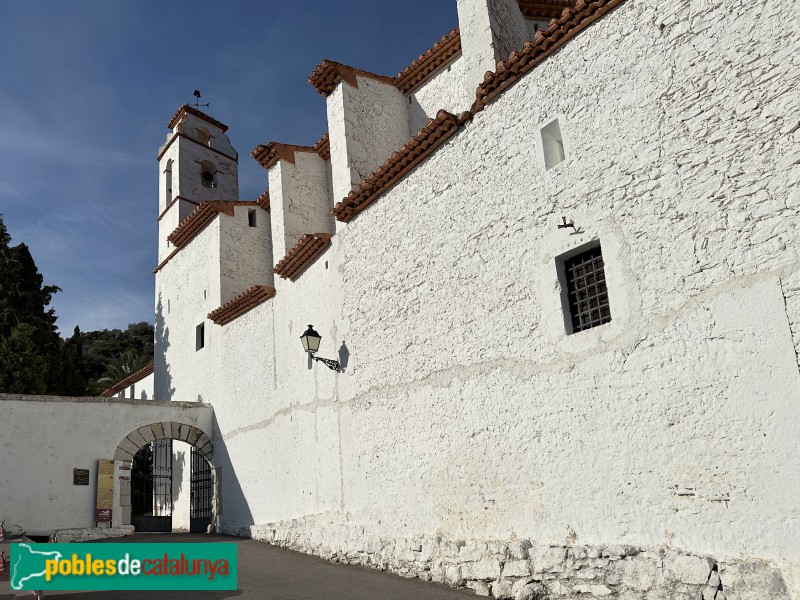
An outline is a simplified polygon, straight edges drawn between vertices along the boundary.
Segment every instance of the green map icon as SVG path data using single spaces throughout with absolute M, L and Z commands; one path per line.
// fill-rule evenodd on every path
M 57 551 L 35 550 L 31 544 L 20 543 L 12 545 L 11 564 L 11 573 L 10 586 L 12 590 L 30 589 L 34 589 L 38 578 L 44 585 L 45 581 L 46 569 L 45 564 L 47 560 L 58 560 L 62 558 L 62 554 Z
M 87 543 L 73 544 L 59 543 L 47 544 L 17 543 L 11 545 L 10 590 L 60 590 L 237 590 L 237 545 L 230 542 L 187 542 L 182 543 Z

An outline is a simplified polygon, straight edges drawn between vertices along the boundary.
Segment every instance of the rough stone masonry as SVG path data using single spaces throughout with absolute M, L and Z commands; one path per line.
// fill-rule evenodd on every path
M 369 538 L 338 545 L 335 537 L 320 545 L 308 545 L 316 535 L 292 523 L 284 523 L 269 529 L 259 526 L 239 534 L 350 565 L 360 565 L 455 586 L 464 586 L 475 591 L 477 595 L 520 600 L 544 600 L 548 598 L 567 600 L 592 600 L 596 598 L 611 598 L 629 600 L 791 600 L 780 571 L 765 561 L 739 561 L 719 562 L 711 558 L 683 553 L 665 547 L 648 549 L 625 545 L 594 546 L 576 545 L 542 545 L 523 540 L 483 542 L 443 540 L 439 538 L 384 540 Z

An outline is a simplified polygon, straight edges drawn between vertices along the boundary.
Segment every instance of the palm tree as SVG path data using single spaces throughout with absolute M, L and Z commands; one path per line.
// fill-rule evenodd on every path
M 105 373 L 103 377 L 97 380 L 97 383 L 110 387 L 142 369 L 150 362 L 149 358 L 130 350 L 124 352 L 116 357 L 107 365 Z

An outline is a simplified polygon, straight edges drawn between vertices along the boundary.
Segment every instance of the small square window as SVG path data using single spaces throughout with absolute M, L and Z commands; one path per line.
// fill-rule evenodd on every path
M 601 246 L 597 246 L 563 260 L 563 271 L 567 294 L 565 310 L 568 310 L 572 326 L 572 334 L 610 322 L 611 316 L 602 255 Z
M 256 227 L 257 225 L 257 221 L 256 210 L 254 209 L 249 209 L 248 212 L 248 221 L 249 227 Z
M 545 169 L 548 170 L 565 160 L 565 152 L 563 140 L 558 120 L 559 119 L 555 119 L 541 129 L 541 135 L 542 147 L 545 165 Z
M 204 324 L 202 323 L 196 326 L 196 352 L 205 347 Z

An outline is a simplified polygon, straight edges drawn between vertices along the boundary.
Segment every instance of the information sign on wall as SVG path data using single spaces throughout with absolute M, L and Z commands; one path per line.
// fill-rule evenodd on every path
M 111 521 L 113 502 L 114 480 L 114 461 L 109 459 L 98 459 L 97 489 L 96 514 L 96 521 L 101 522 L 106 522 Z
M 83 485 L 88 486 L 89 484 L 90 474 L 88 469 L 75 468 L 73 471 L 73 485 Z

